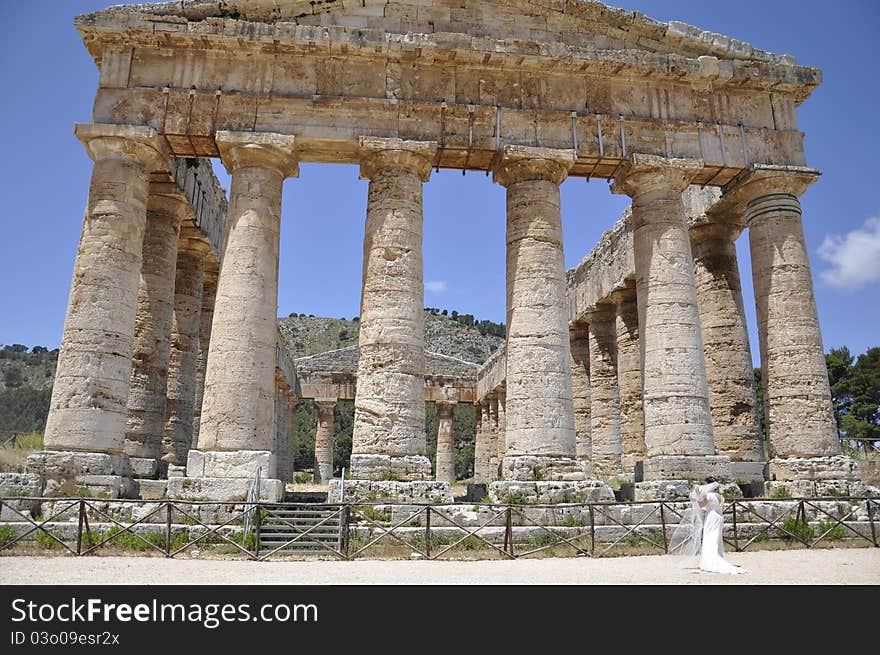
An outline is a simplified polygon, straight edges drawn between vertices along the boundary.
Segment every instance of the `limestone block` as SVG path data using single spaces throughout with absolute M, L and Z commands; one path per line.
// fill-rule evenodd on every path
M 769 479 L 773 481 L 808 480 L 856 480 L 860 479 L 859 467 L 856 461 L 849 457 L 841 455 L 833 456 L 802 458 L 773 458 L 768 463 L 768 471 Z
M 167 497 L 192 500 L 242 501 L 246 500 L 251 481 L 246 478 L 190 477 L 176 477 L 168 479 Z M 280 502 L 283 497 L 284 485 L 280 480 L 263 478 L 260 484 L 260 500 L 271 502 Z
M 450 486 L 447 482 L 427 480 L 406 482 L 366 480 L 344 480 L 344 503 L 387 501 L 391 503 L 430 504 L 452 503 L 453 499 Z M 343 501 L 340 497 L 342 486 L 342 481 L 337 479 L 329 480 L 328 498 L 327 503 L 339 503 Z
M 139 498 L 147 500 L 154 499 L 161 499 L 165 497 L 167 489 L 167 480 L 140 479 L 136 480 L 137 494 Z
M 729 468 L 729 477 L 734 480 L 741 482 L 762 481 L 766 479 L 767 469 L 767 464 L 761 461 L 751 462 L 735 461 L 731 461 Z
M 693 482 L 688 480 L 678 479 L 680 480 L 653 480 L 635 483 L 635 500 L 638 502 L 642 501 L 661 500 L 674 500 L 683 498 L 687 498 L 692 488 Z
M 174 477 L 184 477 L 186 474 L 186 466 L 177 466 L 169 463 L 167 475 L 169 478 Z
M 699 482 L 710 476 L 720 480 L 730 479 L 730 460 L 727 456 L 704 455 L 696 456 L 674 455 L 658 455 L 644 460 L 644 480 L 671 480 L 686 479 Z
M 392 481 L 396 480 L 405 481 L 430 480 L 432 476 L 430 460 L 424 455 L 395 456 L 378 454 L 356 454 L 352 453 L 350 468 L 353 479 L 362 480 Z
M 524 481 L 503 480 L 492 482 L 489 486 L 489 497 L 493 503 L 540 504 L 614 502 L 614 494 L 608 485 L 599 480 L 563 481 L 559 480 L 547 481 Z
M 502 459 L 502 478 L 506 480 L 520 480 L 525 481 L 548 480 L 571 481 L 584 480 L 592 475 L 592 469 L 589 464 L 580 459 L 569 457 L 548 457 L 525 455 L 521 456 L 507 456 Z
M 67 451 L 42 451 L 29 455 L 27 462 L 27 472 L 39 474 L 44 481 L 44 496 L 71 496 L 77 491 L 77 487 L 84 485 L 84 477 L 88 475 L 132 477 L 132 470 L 128 456 L 120 453 L 116 454 Z M 129 490 L 131 485 L 120 483 L 115 485 L 117 494 L 121 489 Z
M 250 450 L 228 451 L 208 451 L 190 450 L 188 454 L 186 476 L 193 478 L 240 478 L 251 479 L 255 477 L 257 468 L 261 468 L 261 477 L 271 478 L 275 468 L 275 456 L 271 451 Z
M 1 472 L 0 477 L 0 497 L 7 497 L 4 503 L 0 520 L 18 520 L 22 518 L 10 509 L 14 509 L 23 514 L 38 514 L 40 510 L 40 501 L 18 499 L 13 497 L 42 497 L 43 483 L 42 478 L 36 473 Z
M 621 431 L 617 357 L 617 334 L 614 311 L 606 309 L 601 311 L 592 312 L 587 316 L 590 322 L 588 326 L 590 367 L 591 429 L 592 463 L 606 475 L 617 474 L 621 469 L 622 439 Z
M 131 457 L 129 459 L 131 465 L 133 477 L 138 478 L 156 479 L 167 476 L 167 463 L 159 459 L 153 458 Z

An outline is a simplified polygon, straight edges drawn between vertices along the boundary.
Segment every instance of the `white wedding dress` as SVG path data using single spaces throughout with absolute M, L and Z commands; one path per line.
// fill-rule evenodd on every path
M 714 482 L 703 485 L 696 485 L 690 493 L 691 507 L 684 514 L 670 541 L 670 554 L 679 555 L 695 559 L 699 556 L 698 569 L 709 572 L 731 574 L 746 573 L 745 569 L 730 563 L 724 559 L 723 536 L 723 498 L 717 491 L 720 483 Z

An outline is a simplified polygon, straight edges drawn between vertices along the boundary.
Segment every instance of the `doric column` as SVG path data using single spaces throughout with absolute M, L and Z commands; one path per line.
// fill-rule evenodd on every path
M 495 449 L 499 464 L 506 450 L 506 395 L 505 386 L 498 391 L 497 418 L 497 432 Z M 497 474 L 497 466 L 496 468 L 496 476 Z
M 633 473 L 635 462 L 645 459 L 644 417 L 642 403 L 642 380 L 638 317 L 635 289 L 634 285 L 611 293 L 611 299 L 615 304 L 617 368 L 617 378 L 620 404 L 621 460 L 623 472 L 629 475 Z
M 682 192 L 702 166 L 702 162 L 635 154 L 620 167 L 613 189 L 632 197 L 633 237 L 643 370 L 645 439 L 648 458 L 643 466 L 646 480 L 696 478 L 711 474 L 726 476 L 725 460 L 711 457 L 714 453 L 713 433 L 691 250 L 682 197 Z
M 621 472 L 621 454 L 622 450 L 620 416 L 620 403 L 617 374 L 617 336 L 614 306 L 601 306 L 584 317 L 588 322 L 590 368 L 591 428 L 592 460 L 594 466 L 607 476 Z
M 44 441 L 46 450 L 68 450 L 119 454 L 123 452 L 132 351 L 148 199 L 150 171 L 168 167 L 168 152 L 163 138 L 152 129 L 119 125 L 79 124 L 75 131 L 94 162 L 88 202 L 79 243 Z
M 151 183 L 143 245 L 143 258 L 134 335 L 132 345 L 132 368 L 129 387 L 124 451 L 132 458 L 143 459 L 144 466 L 133 466 L 135 475 L 145 477 L 156 477 L 159 473 L 157 462 L 162 456 L 162 442 L 165 426 L 166 387 L 170 355 L 175 286 L 175 270 L 181 221 L 190 215 L 192 211 L 185 197 L 171 189 L 168 183 Z
M 196 365 L 199 343 L 200 312 L 202 304 L 202 286 L 205 257 L 210 248 L 207 242 L 194 238 L 182 238 L 179 246 L 176 271 L 175 294 L 166 405 L 166 419 L 163 443 L 163 460 L 177 466 L 185 466 L 187 455 L 192 445 L 192 430 L 196 383 Z
M 333 476 L 334 436 L 334 411 L 337 400 L 333 399 L 316 399 L 317 409 L 317 421 L 315 441 L 314 481 L 318 484 L 326 484 Z
M 286 427 L 284 435 L 284 439 L 281 447 L 276 455 L 278 475 L 281 480 L 286 483 L 293 480 L 295 469 L 294 434 L 296 425 L 295 410 L 297 402 L 297 398 L 292 391 L 288 389 L 285 393 L 287 401 L 284 406 Z
M 573 406 L 576 437 L 576 453 L 578 458 L 589 462 L 592 458 L 591 435 L 591 403 L 589 345 L 588 329 L 586 325 L 576 324 L 569 329 L 571 359 Z
M 763 446 L 758 430 L 753 366 L 745 317 L 735 241 L 743 228 L 735 222 L 710 221 L 692 226 L 690 230 L 705 356 L 716 453 L 729 456 L 733 462 L 760 462 L 764 459 Z M 749 474 L 736 474 L 737 478 L 763 478 L 761 464 Z
M 489 436 L 488 440 L 489 450 L 489 466 L 490 480 L 496 480 L 499 476 L 499 467 L 502 455 L 501 448 L 502 441 L 498 394 L 493 392 L 493 394 L 489 399 Z
M 197 448 L 201 416 L 201 411 L 204 393 L 205 375 L 210 340 L 217 286 L 218 270 L 206 260 L 206 268 L 203 274 L 202 297 L 202 305 L 200 313 L 199 336 L 199 349 L 196 361 L 196 382 L 193 415 L 192 440 L 192 448 Z
M 354 479 L 379 480 L 391 477 L 400 480 L 426 480 L 431 478 L 431 465 L 426 456 L 424 370 L 424 297 L 422 245 L 422 184 L 428 180 L 436 149 L 436 143 L 404 141 L 399 139 L 361 138 L 361 178 L 370 180 L 364 243 L 363 283 L 359 335 L 359 354 L 351 468 Z
M 475 403 L 475 435 L 474 458 L 474 481 L 478 483 L 488 483 L 493 479 L 489 474 L 490 463 L 489 465 L 490 452 L 487 433 L 489 420 L 488 413 L 488 401 L 483 401 Z
M 506 479 L 555 479 L 575 466 L 576 445 L 567 311 L 565 305 L 566 279 L 563 254 L 559 186 L 575 161 L 574 152 L 539 148 L 506 146 L 494 166 L 494 180 L 507 188 L 507 383 L 506 450 L 502 473 Z
M 716 211 L 728 215 L 743 215 L 748 227 L 761 356 L 766 420 L 770 452 L 769 474 L 772 481 L 811 480 L 809 484 L 793 487 L 797 493 L 823 493 L 822 485 L 811 481 L 819 478 L 849 480 L 859 477 L 857 469 L 850 459 L 842 456 L 834 416 L 808 256 L 804 238 L 799 197 L 818 176 L 818 172 L 808 168 L 754 165 L 726 186 Z M 834 493 L 849 493 L 845 487 L 838 486 Z
M 436 466 L 435 479 L 439 481 L 454 483 L 456 479 L 455 475 L 454 414 L 455 403 L 439 402 L 436 404 L 438 416 L 438 430 L 436 456 Z
M 263 133 L 217 132 L 216 139 L 223 162 L 232 177 L 229 207 L 227 214 L 227 239 L 218 281 L 214 317 L 206 373 L 198 446 L 200 450 L 223 451 L 248 450 L 270 451 L 272 446 L 274 419 L 275 365 L 279 237 L 282 187 L 284 179 L 298 175 L 293 136 Z

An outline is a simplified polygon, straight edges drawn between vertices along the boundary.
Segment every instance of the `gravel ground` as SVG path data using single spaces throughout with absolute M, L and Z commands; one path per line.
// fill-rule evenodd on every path
M 746 568 L 748 573 L 736 576 L 705 573 L 684 568 L 675 558 L 662 556 L 623 557 L 593 560 L 580 558 L 504 561 L 300 561 L 260 562 L 229 560 L 170 560 L 148 557 L 48 557 L 0 556 L 0 584 L 312 584 L 630 584 L 880 584 L 880 549 L 874 548 L 812 550 L 766 551 L 726 554 L 729 560 Z

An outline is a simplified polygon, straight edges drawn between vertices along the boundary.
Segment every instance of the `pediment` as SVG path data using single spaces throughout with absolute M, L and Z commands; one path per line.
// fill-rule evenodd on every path
M 744 42 L 682 23 L 656 21 L 640 13 L 614 8 L 594 0 L 440 0 L 433 2 L 417 0 L 178 0 L 174 2 L 144 3 L 111 7 L 107 12 L 132 12 L 149 15 L 180 18 L 192 22 L 220 19 L 231 19 L 270 24 L 283 23 L 310 26 L 358 28 L 395 33 L 430 34 L 458 34 L 500 40 L 526 41 L 600 50 L 638 50 L 660 54 L 674 54 L 692 58 L 711 56 L 721 59 L 755 61 L 794 66 L 793 57 L 762 51 Z

